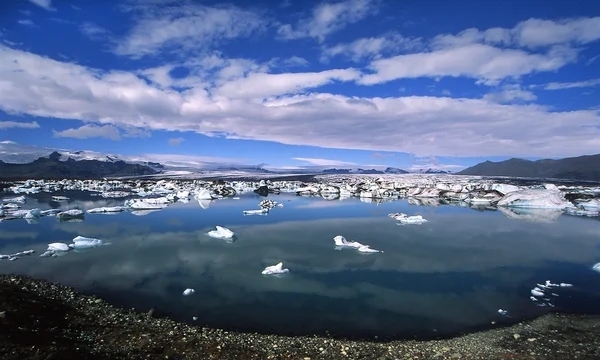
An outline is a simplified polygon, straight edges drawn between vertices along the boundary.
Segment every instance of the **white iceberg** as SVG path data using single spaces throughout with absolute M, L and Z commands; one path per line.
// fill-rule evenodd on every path
M 562 287 L 573 287 L 573 285 L 568 283 L 560 283 L 559 286 Z
M 600 262 L 592 266 L 592 270 L 599 272 L 600 272 Z
M 84 236 L 78 236 L 73 239 L 73 244 L 69 245 L 73 248 L 76 249 L 86 249 L 93 248 L 105 245 L 110 245 L 110 243 L 104 241 L 99 239 L 83 237 Z
M 428 221 L 420 215 L 410 216 L 406 214 L 402 213 L 391 213 L 393 214 L 388 214 L 388 216 L 398 221 L 402 224 L 422 224 Z
M 501 315 L 503 316 L 507 316 L 508 318 L 508 311 L 506 310 L 500 309 L 499 308 L 497 312 Z
M 184 290 L 182 294 L 185 296 L 187 296 L 191 295 L 195 293 L 195 290 L 190 288 L 188 288 Z
M 32 209 L 27 212 L 23 217 L 25 219 L 32 219 L 39 218 L 41 215 L 41 210 L 36 208 L 37 209 Z
M 199 189 L 201 190 L 196 190 L 193 195 L 196 200 L 213 200 L 214 198 L 211 194 L 209 190 L 205 189 Z
M 535 287 L 537 288 L 532 289 L 531 292 L 532 295 L 538 297 L 544 296 L 545 295 L 541 288 Z
M 266 215 L 270 212 L 269 211 L 268 209 L 262 209 L 258 210 L 244 210 L 243 213 L 245 215 Z
M 58 202 L 62 201 L 66 201 L 70 199 L 69 197 L 63 196 L 52 196 L 52 200 Z
M 550 209 L 564 209 L 568 207 L 572 207 L 571 203 L 563 198 L 561 191 L 538 189 L 528 189 L 526 190 L 522 190 L 509 193 L 500 199 L 497 206 L 514 207 L 531 208 Z
M 5 198 L 1 201 L 8 203 L 21 203 L 21 204 L 26 202 L 26 197 L 24 196 L 18 196 L 20 197 L 9 198 Z
M 349 248 L 353 248 L 362 253 L 377 253 L 382 251 L 371 249 L 369 245 L 365 245 L 358 242 L 351 242 L 347 240 L 343 237 L 343 236 L 339 235 L 334 237 L 334 242 L 337 248 L 341 248 L 340 249 L 345 247 Z
M 581 207 L 582 207 L 586 210 L 588 210 L 592 209 L 598 211 L 600 208 L 600 199 L 591 199 L 586 201 L 584 200 L 580 200 L 576 203 Z
M 279 262 L 278 264 L 270 266 L 267 266 L 262 272 L 263 275 L 272 275 L 288 273 L 290 269 L 285 268 L 284 270 L 283 266 L 283 262 Z
M 59 209 L 46 209 L 48 210 L 43 210 L 40 212 L 40 216 L 52 216 L 57 214 L 61 212 L 63 210 Z
M 565 214 L 569 215 L 578 216 L 584 216 L 591 217 L 600 216 L 600 211 L 588 210 L 584 208 L 582 209 L 575 207 L 569 207 L 565 209 Z
M 216 230 L 208 231 L 208 235 L 215 238 L 224 239 L 229 239 L 233 238 L 234 234 L 232 231 L 226 228 L 220 226 L 216 226 Z
M 125 211 L 127 208 L 123 206 L 116 206 L 112 207 L 103 207 L 88 209 L 87 212 L 92 214 L 103 213 L 115 213 Z
M 125 201 L 124 206 L 136 210 L 159 210 L 165 208 L 172 202 L 164 196 L 159 198 L 152 198 L 136 199 L 132 199 Z
M 49 243 L 48 246 L 47 251 L 69 251 L 70 249 L 70 248 L 67 244 L 63 243 Z
M 70 219 L 81 218 L 84 216 L 84 212 L 82 210 L 78 209 L 74 209 L 70 210 L 62 211 L 56 214 L 57 219 L 60 221 L 66 220 Z

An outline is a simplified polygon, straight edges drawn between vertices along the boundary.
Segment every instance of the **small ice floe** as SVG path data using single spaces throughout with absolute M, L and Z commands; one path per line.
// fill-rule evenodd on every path
M 347 240 L 343 237 L 343 236 L 339 235 L 335 237 L 334 238 L 334 242 L 336 246 L 337 249 L 341 249 L 345 247 L 349 248 L 353 248 L 357 250 L 358 252 L 363 253 L 375 253 L 382 252 L 382 251 L 371 249 L 369 245 L 365 245 L 358 242 L 351 242 Z
M 61 209 L 46 209 L 48 210 L 43 210 L 40 212 L 40 216 L 53 216 L 61 212 Z
M 244 210 L 243 213 L 245 215 L 268 215 L 269 211 L 268 209 L 261 209 L 259 210 Z
M 501 315 L 507 317 L 511 317 L 508 315 L 508 311 L 506 310 L 500 309 L 499 308 L 497 312 Z
M 533 296 L 540 297 L 541 297 L 545 295 L 541 288 L 536 287 L 530 291 Z
M 237 197 L 234 197 L 231 199 L 235 200 L 239 200 L 241 198 Z
M 568 283 L 560 283 L 559 286 L 562 287 L 573 287 L 573 285 Z
M 77 250 L 88 249 L 97 247 L 105 245 L 110 245 L 110 243 L 99 239 L 85 237 L 81 236 L 77 236 L 72 240 L 73 242 L 74 243 L 69 246 Z
M 82 210 L 78 209 L 72 209 L 70 210 L 62 211 L 56 214 L 58 221 L 65 221 L 73 219 L 81 219 L 84 217 L 84 213 Z
M 208 235 L 215 238 L 224 239 L 231 239 L 234 237 L 234 233 L 230 230 L 226 228 L 220 226 L 216 226 L 216 230 L 212 230 L 208 232 Z
M 271 275 L 284 274 L 289 272 L 289 269 L 285 268 L 283 268 L 283 264 L 284 263 L 280 262 L 278 264 L 270 266 L 267 266 L 262 272 L 263 275 Z
M 6 259 L 12 261 L 14 261 L 21 257 L 27 256 L 32 254 L 36 251 L 32 250 L 27 250 L 19 252 L 13 254 L 5 255 L 0 255 L 0 260 Z
M 46 251 L 39 256 L 42 257 L 56 257 L 65 255 L 67 252 L 71 250 L 70 246 L 64 243 L 49 243 Z
M 530 296 L 530 299 L 535 302 L 539 300 L 536 298 L 537 297 L 532 296 Z
M 195 290 L 190 288 L 188 288 L 184 290 L 182 294 L 185 296 L 187 296 L 191 295 L 195 293 Z
M 22 204 L 26 202 L 26 197 L 24 196 L 17 196 L 19 197 L 8 198 L 4 198 L 2 201 L 6 203 L 18 203 Z
M 165 208 L 172 202 L 164 196 L 159 198 L 130 199 L 124 202 L 124 206 L 134 210 L 160 210 Z
M 123 206 L 115 206 L 113 207 L 103 207 L 95 208 L 87 210 L 88 213 L 95 214 L 116 213 L 121 212 L 126 210 L 127 208 Z
M 132 195 L 131 193 L 123 191 L 111 191 L 107 192 L 103 192 L 100 196 L 101 196 L 104 198 L 121 198 L 126 197 Z
M 269 210 L 279 205 L 283 205 L 273 200 L 267 199 L 260 201 L 259 206 L 262 210 L 263 209 Z
M 599 272 L 600 272 L 600 262 L 592 266 L 592 270 Z
M 197 321 L 198 319 L 199 318 L 195 316 L 193 317 L 192 318 L 193 321 Z
M 63 196 L 52 196 L 52 200 L 57 202 L 66 201 L 70 199 L 69 197 Z
M 39 218 L 41 215 L 41 210 L 37 208 L 36 209 L 32 209 L 27 212 L 23 217 L 25 219 L 32 219 Z
M 393 214 L 388 214 L 388 216 L 396 220 L 401 224 L 422 224 L 428 221 L 421 216 L 422 215 L 408 216 L 407 214 L 401 213 L 391 213 Z
M 3 203 L 5 204 L 1 204 L 0 207 L 3 209 L 12 210 L 20 208 L 20 205 L 19 205 L 15 203 Z

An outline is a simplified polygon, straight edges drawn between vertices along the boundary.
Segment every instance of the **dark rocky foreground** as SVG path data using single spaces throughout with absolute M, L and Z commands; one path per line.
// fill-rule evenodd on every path
M 0 275 L 0 358 L 4 360 L 15 359 L 401 359 L 600 359 L 600 316 L 593 316 L 550 314 L 533 321 L 445 340 L 423 341 L 398 341 L 383 343 L 334 340 L 321 337 L 296 337 L 235 333 L 192 326 L 134 311 L 116 308 L 97 298 L 80 294 L 65 286 L 13 275 Z

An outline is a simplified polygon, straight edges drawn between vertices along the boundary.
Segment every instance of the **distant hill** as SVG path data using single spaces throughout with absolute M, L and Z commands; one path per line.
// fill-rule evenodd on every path
M 447 174 L 450 172 L 444 170 L 428 168 L 424 173 L 429 174 Z
M 520 177 L 552 178 L 595 181 L 600 181 L 600 154 L 596 155 L 590 155 L 568 158 L 557 160 L 548 159 L 532 161 L 514 158 L 500 162 L 495 162 L 487 161 L 468 168 L 457 173 L 461 175 L 497 176 Z
M 48 157 L 41 157 L 31 162 L 18 164 L 0 161 L 0 178 L 7 179 L 62 179 L 66 178 L 79 179 L 97 179 L 107 177 L 117 177 L 130 176 L 151 175 L 159 172 L 145 165 L 127 163 L 121 160 L 104 161 L 96 160 L 83 160 L 77 161 L 72 158 L 70 158 L 65 161 L 60 160 L 63 155 L 57 152 L 53 152 Z
M 384 173 L 389 174 L 408 174 L 409 172 L 403 169 L 391 167 L 387 167 L 384 171 Z

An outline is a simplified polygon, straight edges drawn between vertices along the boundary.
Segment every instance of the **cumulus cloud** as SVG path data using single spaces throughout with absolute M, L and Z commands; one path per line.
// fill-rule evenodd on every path
M 180 137 L 178 138 L 170 138 L 168 141 L 169 145 L 173 146 L 177 146 L 181 144 L 185 139 Z
M 85 125 L 78 128 L 73 128 L 58 132 L 59 131 L 54 131 L 54 137 L 62 137 L 82 139 L 94 138 L 98 137 L 113 140 L 120 140 L 121 136 L 118 128 L 111 125 L 99 126 L 93 125 Z
M 116 54 L 137 58 L 154 55 L 160 52 L 174 52 L 183 54 L 189 51 L 205 50 L 215 44 L 223 40 L 246 37 L 263 28 L 265 24 L 259 13 L 242 9 L 234 6 L 211 7 L 200 4 L 190 4 L 175 6 L 163 6 L 157 7 L 152 4 L 134 6 L 137 21 L 131 30 L 118 44 L 114 50 Z
M 371 0 L 347 0 L 335 3 L 321 3 L 314 8 L 310 17 L 301 20 L 294 26 L 287 24 L 281 25 L 278 29 L 278 35 L 284 39 L 293 39 L 309 37 L 315 38 L 322 42 L 324 41 L 326 36 L 344 28 L 350 24 L 355 23 L 370 15 L 376 14 L 378 10 L 377 1 Z
M 320 166 L 337 166 L 356 165 L 356 163 L 337 160 L 326 159 L 316 158 L 308 158 L 296 157 L 292 159 L 294 160 L 301 161 L 311 163 L 309 164 Z
M 28 0 L 32 3 L 48 11 L 55 11 L 56 9 L 52 7 L 52 1 L 50 0 Z
M 0 129 L 19 128 L 35 129 L 40 127 L 38 123 L 34 121 L 29 123 L 25 122 L 5 121 L 0 121 Z

